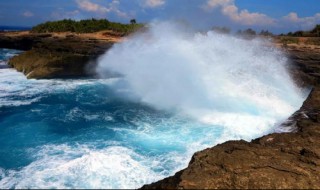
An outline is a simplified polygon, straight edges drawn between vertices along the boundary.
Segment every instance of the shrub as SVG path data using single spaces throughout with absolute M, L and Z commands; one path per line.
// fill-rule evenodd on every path
M 40 24 L 32 28 L 31 32 L 36 33 L 62 32 L 90 33 L 105 30 L 110 30 L 124 34 L 128 34 L 135 31 L 144 26 L 141 24 L 133 23 L 129 24 L 125 24 L 113 22 L 111 22 L 106 19 L 91 19 L 76 21 L 69 19 L 65 19 L 63 20 L 55 21 L 51 21 Z

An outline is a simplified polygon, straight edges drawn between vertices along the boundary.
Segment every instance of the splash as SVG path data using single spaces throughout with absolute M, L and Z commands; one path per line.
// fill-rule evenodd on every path
M 159 109 L 174 110 L 191 116 L 203 122 L 229 127 L 234 130 L 238 129 L 240 134 L 256 133 L 261 130 L 267 131 L 278 122 L 284 120 L 300 106 L 303 100 L 303 96 L 293 82 L 286 69 L 287 59 L 279 50 L 271 46 L 269 41 L 259 39 L 251 40 L 246 40 L 231 36 L 210 32 L 193 34 L 182 30 L 174 24 L 166 22 L 164 23 L 153 23 L 147 32 L 133 36 L 121 44 L 117 44 L 102 57 L 97 70 L 103 77 L 111 71 L 122 75 L 131 90 L 141 101 Z
M 145 184 L 167 177 L 186 167 L 191 157 L 195 152 L 229 140 L 241 139 L 250 140 L 270 132 L 276 128 L 276 123 L 286 118 L 301 105 L 303 99 L 286 72 L 286 60 L 278 50 L 265 46 L 266 42 L 257 40 L 248 41 L 213 33 L 199 34 L 184 32 L 169 23 L 159 23 L 146 33 L 132 37 L 124 43 L 116 45 L 101 60 L 99 67 L 100 74 L 105 76 L 112 71 L 123 77 L 111 79 L 45 80 L 27 80 L 24 75 L 10 68 L 5 67 L 0 69 L 0 140 L 2 154 L 0 154 L 0 188 L 6 189 L 23 188 L 138 188 Z M 0 62 L 2 53 L 6 55 L 12 51 L 0 52 Z

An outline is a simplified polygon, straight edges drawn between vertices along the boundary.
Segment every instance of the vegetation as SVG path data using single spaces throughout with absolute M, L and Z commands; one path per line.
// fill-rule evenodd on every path
M 104 30 L 110 30 L 124 34 L 128 34 L 137 30 L 143 27 L 143 25 L 141 24 L 137 24 L 135 19 L 131 19 L 130 24 L 124 24 L 115 22 L 111 22 L 105 19 L 92 19 L 76 21 L 69 19 L 63 19 L 65 20 L 55 21 L 51 21 L 37 25 L 37 26 L 33 27 L 31 31 L 35 33 L 39 33 L 60 32 L 67 32 L 86 33 L 90 33 L 99 31 Z
M 316 25 L 312 30 L 308 31 L 302 31 L 290 32 L 286 35 L 288 36 L 297 37 L 320 37 L 320 25 Z
M 242 36 L 250 37 L 254 37 L 256 35 L 256 31 L 252 30 L 254 29 L 249 28 L 248 29 L 241 31 L 243 30 L 238 30 L 236 34 Z
M 212 30 L 218 33 L 227 34 L 229 34 L 231 30 L 229 29 L 231 28 L 223 27 L 213 27 Z
M 287 44 L 299 44 L 299 39 L 297 38 L 290 37 L 286 36 L 282 36 L 279 38 L 281 43 L 286 45 Z
M 312 37 L 308 38 L 305 42 L 307 44 L 320 46 L 320 42 L 319 38 Z
M 267 30 L 262 30 L 259 35 L 264 36 L 273 36 L 273 34 Z

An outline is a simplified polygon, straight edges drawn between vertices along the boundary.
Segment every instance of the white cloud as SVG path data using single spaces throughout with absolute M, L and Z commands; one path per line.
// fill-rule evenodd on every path
M 32 17 L 35 15 L 33 13 L 29 11 L 25 11 L 25 12 L 21 14 L 25 17 Z
M 92 12 L 104 15 L 112 12 L 116 14 L 120 17 L 124 17 L 126 18 L 128 17 L 126 13 L 119 10 L 118 7 L 120 3 L 118 0 L 114 0 L 106 6 L 101 5 L 94 3 L 89 0 L 76 0 L 77 6 L 78 4 L 79 9 L 84 10 L 82 11 Z
M 61 19 L 68 18 L 73 19 L 77 18 L 78 14 L 79 16 L 80 11 L 78 10 L 71 11 L 67 12 L 64 12 L 63 9 L 60 9 L 60 10 L 52 12 L 51 15 L 52 18 L 57 19 Z
M 206 8 L 208 9 L 212 9 L 220 6 L 224 6 L 229 5 L 233 3 L 233 0 L 208 0 L 206 4 L 207 5 L 202 6 L 206 9 Z
M 297 27 L 301 29 L 309 29 L 313 27 L 317 24 L 320 23 L 320 13 L 316 13 L 314 16 L 306 17 L 299 17 L 297 13 L 293 12 L 292 12 L 287 15 L 283 17 L 283 21 L 288 22 L 295 25 Z
M 85 11 L 92 12 L 106 13 L 111 11 L 111 10 L 105 7 L 91 2 L 92 1 L 86 0 L 76 0 L 77 3 L 79 8 Z
M 271 25 L 275 24 L 275 20 L 271 18 L 264 14 L 258 13 L 256 12 L 252 13 L 245 9 L 241 10 L 235 5 L 235 1 L 233 0 L 207 0 L 206 4 L 201 7 L 205 10 L 208 11 L 212 10 L 216 8 L 220 8 L 221 13 L 229 18 L 233 21 L 243 25 Z
M 144 6 L 147 7 L 153 8 L 161 6 L 165 4 L 165 0 L 145 0 L 144 2 Z

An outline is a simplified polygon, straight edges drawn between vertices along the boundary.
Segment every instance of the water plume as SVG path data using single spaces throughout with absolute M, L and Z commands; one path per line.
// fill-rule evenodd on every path
M 98 73 L 102 76 L 111 71 L 121 75 L 130 88 L 130 93 L 134 94 L 140 101 L 160 109 L 172 110 L 189 115 L 204 122 L 232 127 L 243 125 L 254 127 L 251 125 L 262 128 L 273 125 L 280 121 L 285 119 L 301 105 L 303 96 L 290 77 L 286 68 L 287 59 L 281 51 L 274 47 L 266 40 L 257 39 L 247 40 L 232 36 L 216 33 L 212 31 L 205 33 L 193 33 L 182 30 L 174 23 L 167 22 L 159 23 L 150 24 L 148 31 L 131 37 L 122 43 L 117 44 L 102 57 L 97 68 Z

